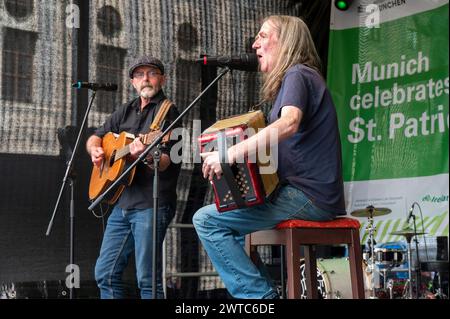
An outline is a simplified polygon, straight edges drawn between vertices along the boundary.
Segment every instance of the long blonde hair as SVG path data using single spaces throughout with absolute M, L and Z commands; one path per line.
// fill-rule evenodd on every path
M 264 22 L 269 21 L 277 34 L 278 44 L 274 52 L 273 69 L 264 76 L 264 83 L 261 89 L 261 94 L 264 102 L 270 102 L 275 99 L 280 88 L 282 80 L 287 70 L 292 66 L 296 64 L 303 64 L 316 70 L 320 73 L 320 59 L 318 55 L 308 27 L 300 18 L 292 16 L 280 15 L 274 15 L 266 18 Z

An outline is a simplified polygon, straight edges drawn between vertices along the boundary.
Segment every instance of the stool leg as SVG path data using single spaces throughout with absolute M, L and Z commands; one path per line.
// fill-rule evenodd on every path
M 305 269 L 306 283 L 307 295 L 308 299 L 318 299 L 317 276 L 316 252 L 316 249 L 314 245 L 306 245 L 305 248 Z
M 293 229 L 285 230 L 286 242 L 286 259 L 287 265 L 288 299 L 300 299 L 300 260 L 299 243 L 295 239 L 295 234 L 293 233 Z
M 251 236 L 251 234 L 250 234 L 245 237 L 245 248 L 246 252 L 255 265 L 258 263 L 259 255 L 257 251 L 257 247 L 256 245 L 252 245 Z
M 364 284 L 362 264 L 362 257 L 360 245 L 359 230 L 352 230 L 351 233 L 352 239 L 352 243 L 348 245 L 349 251 L 350 272 L 352 289 L 352 295 L 354 299 L 365 299 L 364 290 Z
M 285 263 L 285 256 L 284 251 L 285 247 L 282 245 L 280 245 L 280 254 L 281 280 L 281 295 L 282 299 L 286 299 L 286 292 L 285 273 L 285 269 L 284 271 Z
M 251 247 L 251 234 L 249 234 L 245 236 L 245 248 L 246 252 L 250 257 Z

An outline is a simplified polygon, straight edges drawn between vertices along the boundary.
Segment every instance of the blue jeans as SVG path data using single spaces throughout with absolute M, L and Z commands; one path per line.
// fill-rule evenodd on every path
M 287 185 L 280 188 L 278 196 L 272 201 L 267 200 L 264 204 L 256 206 L 219 213 L 216 208 L 215 204 L 204 207 L 197 211 L 193 218 L 193 222 L 198 235 L 211 261 L 231 295 L 236 298 L 250 298 L 254 299 L 278 297 L 278 293 L 272 284 L 267 272 L 263 271 L 262 267 L 254 264 L 246 253 L 242 243 L 245 235 L 259 230 L 272 229 L 280 222 L 291 219 L 299 219 L 315 221 L 327 221 L 335 218 L 334 212 L 328 212 L 314 206 L 304 193 L 291 186 Z
M 141 298 L 146 299 L 152 298 L 152 239 L 153 209 L 137 210 L 124 210 L 117 206 L 115 206 L 108 219 L 106 230 L 103 239 L 101 247 L 100 254 L 95 267 L 95 276 L 100 292 L 101 299 L 108 299 L 125 298 L 125 289 L 122 279 L 123 272 L 128 263 L 128 260 L 133 251 L 135 252 L 136 274 L 139 290 L 140 288 Z M 158 251 L 157 270 L 157 299 L 164 298 L 162 282 L 162 245 L 167 228 L 174 215 L 174 210 L 167 206 L 158 208 L 157 225 L 157 247 Z

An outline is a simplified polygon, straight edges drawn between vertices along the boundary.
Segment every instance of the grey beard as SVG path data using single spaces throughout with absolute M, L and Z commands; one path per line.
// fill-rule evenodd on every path
M 154 96 L 154 92 L 153 92 L 154 90 L 148 87 L 147 87 L 143 89 L 142 89 L 140 93 L 140 96 L 145 99 L 149 99 L 153 97 Z M 144 90 L 147 88 L 148 88 L 148 90 Z

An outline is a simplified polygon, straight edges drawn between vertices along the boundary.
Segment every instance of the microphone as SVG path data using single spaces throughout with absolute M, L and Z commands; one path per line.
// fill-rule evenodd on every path
M 232 69 L 247 71 L 258 71 L 258 61 L 256 53 L 244 53 L 246 54 L 241 54 L 237 56 L 210 56 L 204 55 L 203 58 L 195 60 L 197 63 L 201 63 L 205 66 L 211 66 L 228 67 Z
M 413 209 L 416 203 L 414 202 L 411 207 L 409 211 L 409 214 L 407 218 L 407 224 L 409 224 L 409 222 L 413 215 Z
M 116 91 L 118 87 L 117 84 L 109 83 L 96 83 L 82 82 L 78 81 L 78 82 L 72 84 L 72 88 L 73 87 L 78 89 L 85 88 L 95 91 L 101 90 L 106 91 Z

